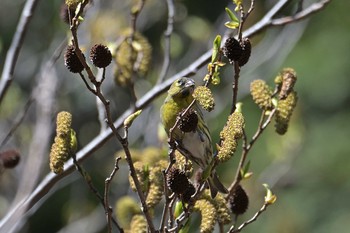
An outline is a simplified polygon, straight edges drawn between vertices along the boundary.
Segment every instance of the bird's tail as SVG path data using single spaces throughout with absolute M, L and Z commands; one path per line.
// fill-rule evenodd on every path
M 214 198 L 215 198 L 218 192 L 226 194 L 228 191 L 225 187 L 221 182 L 218 177 L 216 172 L 214 170 L 211 175 L 208 177 L 207 181 L 210 191 L 211 197 Z

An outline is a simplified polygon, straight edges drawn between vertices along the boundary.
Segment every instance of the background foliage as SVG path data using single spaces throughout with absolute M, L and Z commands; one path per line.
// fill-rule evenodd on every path
M 277 136 L 271 126 L 257 143 L 250 155 L 253 178 L 242 183 L 250 197 L 250 208 L 241 220 L 248 218 L 257 211 L 263 201 L 264 190 L 260 183 L 268 183 L 278 198 L 277 202 L 253 224 L 246 228 L 244 232 L 344 232 L 350 228 L 350 215 L 348 203 L 350 188 L 347 176 L 350 169 L 349 147 L 350 129 L 348 122 L 350 118 L 349 99 L 350 75 L 349 18 L 347 12 L 350 5 L 347 1 L 333 1 L 324 11 L 312 16 L 307 25 L 305 21 L 288 27 L 284 31 L 278 28 L 268 29 L 266 33 L 254 37 L 252 59 L 244 69 L 241 81 L 240 99 L 244 102 L 244 113 L 247 119 L 248 135 L 252 135 L 258 116 L 257 107 L 246 97 L 250 80 L 261 77 L 271 83 L 274 77 L 282 67 L 294 67 L 298 75 L 297 89 L 299 96 L 298 106 L 288 133 L 283 137 Z M 0 126 L 2 139 L 22 110 L 32 90 L 37 84 L 35 80 L 43 64 L 67 35 L 67 26 L 59 18 L 60 1 L 40 1 L 26 36 L 15 73 L 15 79 L 0 109 Z M 21 228 L 20 232 L 104 232 L 105 223 L 104 212 L 79 175 L 75 173 L 59 183 L 50 196 Z M 227 19 L 223 16 L 224 8 L 229 1 L 176 1 L 177 12 L 172 41 L 172 62 L 169 75 L 176 73 L 209 48 L 213 39 Z M 77 132 L 80 148 L 99 133 L 94 97 L 87 91 L 80 80 L 66 70 L 61 57 L 55 65 L 58 80 L 57 100 L 54 107 L 57 111 L 65 110 L 73 113 L 73 127 Z M 116 39 L 120 31 L 129 25 L 129 13 L 130 3 L 126 1 L 96 1 L 86 16 L 86 21 L 79 30 L 82 45 L 88 50 L 93 44 Z M 153 67 L 147 78 L 136 82 L 137 96 L 142 96 L 156 81 L 162 59 L 162 34 L 166 27 L 166 4 L 162 1 L 148 0 L 136 27 L 146 35 L 153 45 Z M 159 107 L 164 98 L 160 98 L 142 114 L 131 129 L 130 135 L 133 148 L 141 148 L 151 145 L 161 145 L 157 138 L 159 119 Z M 1 0 L 0 5 L 0 63 L 1 69 L 23 5 L 23 1 Z M 91 174 L 96 185 L 102 189 L 106 178 L 113 167 L 113 154 L 120 146 L 111 140 L 83 164 Z M 232 70 L 226 67 L 221 85 L 213 89 L 216 100 L 216 111 L 206 115 L 213 137 L 217 137 L 229 111 L 227 99 L 231 87 L 227 86 L 232 78 Z M 0 218 L 5 215 L 16 192 L 22 169 L 22 162 L 15 170 L 7 171 L 2 175 L 0 182 Z M 23 161 L 32 159 L 26 157 L 32 134 L 35 110 L 33 106 L 11 139 L 2 149 L 16 146 L 21 152 Z M 112 101 L 113 115 L 117 116 L 127 108 L 130 97 L 128 91 L 115 86 L 111 77 L 103 86 L 107 95 Z M 111 191 L 114 199 L 124 195 L 135 195 L 128 189 L 127 166 L 122 161 L 121 168 L 114 180 Z M 224 182 L 231 182 L 238 158 L 234 158 L 217 169 Z M 257 1 L 257 6 L 250 19 L 253 24 L 275 1 Z M 49 170 L 48 157 L 40 171 L 43 177 Z M 199 84 L 205 73 L 204 68 L 194 77 Z M 298 34 L 305 25 L 305 30 L 299 41 Z M 283 41 L 273 40 L 281 34 Z M 295 43 L 293 50 L 287 48 Z

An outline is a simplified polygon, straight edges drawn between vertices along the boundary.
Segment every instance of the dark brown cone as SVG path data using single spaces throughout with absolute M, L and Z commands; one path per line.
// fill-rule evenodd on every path
M 192 132 L 196 130 L 198 122 L 198 116 L 195 110 L 191 109 L 189 109 L 185 116 L 180 119 L 179 126 L 178 126 L 181 131 L 186 132 Z M 181 111 L 180 114 L 181 115 L 183 111 Z
M 249 60 L 251 53 L 251 44 L 249 39 L 247 38 L 243 38 L 241 44 L 242 52 L 240 58 L 239 57 L 238 62 L 239 66 L 244 66 Z
M 84 67 L 80 61 L 78 57 L 75 52 L 74 46 L 70 45 L 69 45 L 64 55 L 65 65 L 70 72 L 75 73 L 80 73 L 82 70 L 83 72 Z
M 0 161 L 2 161 L 3 167 L 6 168 L 14 168 L 19 163 L 20 159 L 20 155 L 18 151 L 13 149 L 9 149 L 11 150 L 7 150 L 0 153 Z
M 184 193 L 182 195 L 182 201 L 186 203 L 188 203 L 190 201 L 191 197 L 195 192 L 196 190 L 194 186 L 192 185 L 194 184 L 189 183 L 189 184 L 186 189 Z
M 225 42 L 223 48 L 223 54 L 229 59 L 230 63 L 232 63 L 239 60 L 242 54 L 242 48 L 239 42 L 233 37 L 229 37 Z
M 100 44 L 95 44 L 91 49 L 90 53 L 90 57 L 91 61 L 96 67 L 103 68 L 107 67 L 111 62 L 112 60 L 112 56 L 110 51 L 107 46 Z
M 175 193 L 178 194 L 182 194 L 186 191 L 188 186 L 189 186 L 189 182 L 187 177 L 184 171 L 182 171 L 176 168 L 172 167 L 169 171 L 167 175 L 167 184 L 170 189 Z
M 235 190 L 235 191 L 229 200 L 229 205 L 232 212 L 237 215 L 243 214 L 247 210 L 249 203 L 249 199 L 245 191 L 241 186 L 242 185 L 238 185 Z

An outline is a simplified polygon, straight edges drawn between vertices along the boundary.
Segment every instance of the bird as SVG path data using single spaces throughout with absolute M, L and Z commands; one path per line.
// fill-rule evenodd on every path
M 211 170 L 213 159 L 213 152 L 211 136 L 208 128 L 204 120 L 200 107 L 196 101 L 192 107 L 191 107 L 198 117 L 198 122 L 193 130 L 182 130 L 178 127 L 174 127 L 180 113 L 187 109 L 194 99 L 192 95 L 195 88 L 195 83 L 193 79 L 185 77 L 181 77 L 173 82 L 168 91 L 168 95 L 165 99 L 163 104 L 160 109 L 160 114 L 161 122 L 166 132 L 169 136 L 172 127 L 173 129 L 171 133 L 171 138 L 175 141 L 176 149 L 188 159 L 197 164 L 203 171 L 207 171 L 208 168 L 210 173 L 208 176 L 206 181 L 209 187 L 211 197 L 214 199 L 218 192 L 224 193 L 228 193 L 228 191 L 220 181 L 215 170 L 216 169 Z

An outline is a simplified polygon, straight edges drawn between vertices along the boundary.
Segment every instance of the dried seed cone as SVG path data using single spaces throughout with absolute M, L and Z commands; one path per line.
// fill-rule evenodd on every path
M 111 63 L 112 59 L 112 55 L 110 51 L 107 46 L 101 44 L 97 44 L 93 46 L 90 51 L 90 57 L 92 64 L 99 68 L 104 68 L 108 66 Z
M 181 196 L 182 201 L 186 203 L 189 203 L 190 200 L 192 195 L 194 194 L 196 190 L 193 184 L 191 183 L 190 182 L 188 186 L 187 186 L 185 191 Z
M 229 201 L 229 205 L 232 212 L 233 213 L 237 215 L 240 215 L 246 212 L 247 209 L 249 204 L 249 199 L 245 191 L 241 186 L 242 185 L 238 185 L 235 190 L 233 194 L 234 195 L 230 197 Z
M 189 181 L 187 177 L 185 172 L 178 169 L 172 166 L 167 175 L 167 184 L 171 191 L 177 194 L 183 194 L 186 190 L 189 185 Z
M 138 161 L 134 163 L 134 165 L 135 171 L 141 186 L 141 188 L 143 192 L 147 192 L 149 187 L 149 171 L 147 165 L 139 161 Z M 131 176 L 129 174 L 129 181 L 131 189 L 136 192 L 137 191 L 136 188 L 135 184 Z
M 203 107 L 205 110 L 209 111 L 213 110 L 215 105 L 214 98 L 211 91 L 208 87 L 203 86 L 199 86 L 197 87 L 196 87 L 193 93 L 193 97 L 198 101 L 199 105 Z
M 132 219 L 133 215 L 141 214 L 142 212 L 138 203 L 132 198 L 128 196 L 124 196 L 124 197 L 119 198 L 115 205 L 115 211 L 116 217 L 120 223 L 123 228 L 128 228 Z
M 243 39 L 241 43 L 242 53 L 238 61 L 239 66 L 244 66 L 249 60 L 251 53 L 251 49 L 252 49 L 250 41 L 248 38 L 243 38 Z
M 282 99 L 278 101 L 276 114 L 275 119 L 275 128 L 277 133 L 281 135 L 285 134 L 288 128 L 288 125 L 294 109 L 296 106 L 298 98 L 297 99 L 297 94 L 294 90 L 287 95 L 286 99 Z
M 297 80 L 297 76 L 295 70 L 291 68 L 284 68 L 280 74 L 280 75 L 282 78 L 282 84 L 281 89 L 279 94 L 279 98 L 281 99 L 285 99 L 290 92 L 293 91 L 294 86 Z
M 84 67 L 80 61 L 78 57 L 75 52 L 74 46 L 70 45 L 67 48 L 65 53 L 64 56 L 65 65 L 70 72 L 75 73 L 79 73 L 83 71 Z
M 148 194 L 146 199 L 146 203 L 149 208 L 151 208 L 158 204 L 162 198 L 164 190 L 164 185 L 162 169 L 166 169 L 168 163 L 164 160 L 165 161 L 160 161 L 153 166 L 150 170 L 149 181 L 150 182 Z
M 199 199 L 201 200 L 197 200 L 194 206 L 194 211 L 199 211 L 201 215 L 202 218 L 200 226 L 200 232 L 203 233 L 209 233 L 213 232 L 217 217 L 217 211 L 214 205 L 209 201 L 205 199 Z
M 18 164 L 20 160 L 20 154 L 18 150 L 10 149 L 8 150 L 2 151 L 0 154 L 0 165 L 1 163 L 3 167 L 6 168 L 10 169 L 16 167 Z
M 242 54 L 242 48 L 239 42 L 233 37 L 229 37 L 225 42 L 223 48 L 223 54 L 229 59 L 230 63 L 232 63 L 239 60 Z
M 198 122 L 198 117 L 197 112 L 193 109 L 189 109 L 189 110 L 185 115 L 185 116 L 181 118 L 178 126 L 181 131 L 186 132 L 193 132 L 196 130 Z M 184 112 L 182 111 L 178 114 L 180 115 Z
M 130 233 L 147 233 L 148 231 L 148 227 L 147 222 L 145 218 L 142 214 L 138 214 L 133 216 L 130 225 Z
M 266 83 L 264 80 L 262 80 L 258 79 L 253 81 L 250 86 L 250 90 L 252 97 L 254 101 L 260 108 L 264 110 L 268 110 L 272 109 L 273 105 L 272 104 L 272 100 L 271 95 L 272 97 L 272 92 L 270 88 Z

